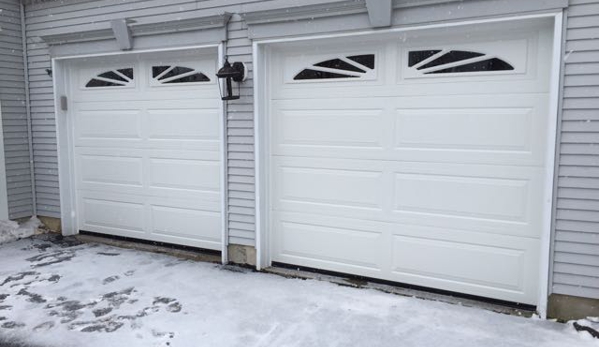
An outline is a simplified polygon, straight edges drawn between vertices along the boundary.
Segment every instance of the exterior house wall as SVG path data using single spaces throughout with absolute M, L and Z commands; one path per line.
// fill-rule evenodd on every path
M 570 5 L 567 11 L 567 23 L 564 62 L 561 138 L 558 156 L 557 202 L 556 206 L 552 292 L 558 294 L 599 299 L 599 0 L 570 0 Z
M 246 0 L 141 0 L 135 1 L 105 0 L 93 1 L 68 0 L 33 2 L 26 6 L 26 18 L 32 115 L 38 215 L 60 217 L 55 123 L 52 82 L 46 71 L 51 65 L 48 47 L 39 37 L 49 30 L 59 30 L 77 33 L 116 18 L 140 18 L 159 21 L 166 16 L 183 15 L 187 18 L 225 12 L 235 13 L 228 24 L 226 53 L 232 61 L 244 61 L 251 72 L 241 91 L 242 99 L 229 103 L 227 117 L 227 145 L 228 221 L 229 243 L 250 246 L 256 245 L 255 186 L 252 56 L 252 39 L 288 35 L 369 29 L 367 13 L 363 2 L 307 0 L 301 3 L 346 9 L 335 19 L 316 17 L 309 22 L 294 20 L 285 8 L 298 2 L 283 0 L 260 1 Z M 599 145 L 599 39 L 599 0 L 570 0 L 567 15 L 563 101 L 557 176 L 554 260 L 551 291 L 555 293 L 599 299 Z M 421 1 L 429 7 L 417 7 L 411 0 L 396 0 L 393 21 L 397 26 L 525 13 L 553 2 L 477 1 L 460 2 L 461 11 L 452 10 L 450 1 L 437 0 Z M 286 16 L 288 21 L 278 20 L 276 16 Z
M 15 219 L 32 215 L 32 198 L 31 175 L 26 105 L 25 100 L 25 87 L 22 36 L 20 4 L 19 0 L 0 0 L 0 29 L 0 101 L 2 108 L 2 116 L 5 154 L 6 162 L 6 172 L 9 218 Z

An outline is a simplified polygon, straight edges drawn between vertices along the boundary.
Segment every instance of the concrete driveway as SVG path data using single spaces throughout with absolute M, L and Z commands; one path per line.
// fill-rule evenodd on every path
M 83 244 L 69 239 L 58 240 L 53 236 L 44 235 L 0 245 L 0 341 L 52 347 L 85 346 L 167 346 L 171 347 L 202 346 L 399 346 L 404 347 L 451 346 L 535 346 L 599 346 L 599 342 L 585 333 L 576 333 L 570 325 L 500 314 L 479 309 L 394 295 L 372 290 L 349 288 L 321 281 L 290 279 L 229 266 L 187 260 L 165 255 L 90 243 Z

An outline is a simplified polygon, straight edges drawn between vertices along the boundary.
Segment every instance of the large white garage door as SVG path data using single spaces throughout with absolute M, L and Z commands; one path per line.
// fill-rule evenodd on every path
M 271 256 L 273 261 L 353 274 L 536 305 L 538 285 L 548 121 L 548 101 L 551 50 L 551 22 L 537 23 L 483 26 L 361 38 L 279 44 L 270 48 L 270 83 L 268 167 Z
M 220 149 L 221 127 L 221 103 L 215 77 L 217 65 L 216 51 L 211 50 L 121 57 L 112 59 L 106 58 L 80 62 L 71 69 L 71 119 L 76 195 L 77 219 L 80 230 L 214 249 L 221 249 L 221 153 Z

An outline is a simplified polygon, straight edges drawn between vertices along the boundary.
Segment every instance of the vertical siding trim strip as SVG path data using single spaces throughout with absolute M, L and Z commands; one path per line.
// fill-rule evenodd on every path
M 551 228 L 550 253 L 549 276 L 548 280 L 549 286 L 547 294 L 548 296 L 552 294 L 553 280 L 553 271 L 555 264 L 555 246 L 558 203 L 558 195 L 557 193 L 559 185 L 559 163 L 561 150 L 562 136 L 562 129 L 563 109 L 562 109 L 564 93 L 564 74 L 562 73 L 565 69 L 565 59 L 560 59 L 560 68 L 559 87 L 560 93 L 558 99 L 558 121 L 556 125 L 557 129 L 556 147 L 554 169 L 553 195 L 552 204 L 552 223 Z M 568 13 L 568 9 L 565 9 L 562 21 L 561 36 L 561 57 L 565 57 L 567 37 Z
M 255 220 L 255 237 L 256 259 L 256 268 L 259 272 L 263 267 L 269 266 L 270 261 L 265 258 L 269 253 L 268 246 L 263 238 L 267 238 L 266 230 L 263 229 L 264 215 L 263 214 L 267 207 L 262 205 L 262 196 L 263 191 L 262 182 L 263 171 L 262 150 L 262 142 L 267 138 L 261 132 L 262 126 L 263 128 L 261 115 L 263 103 L 266 102 L 266 94 L 262 90 L 263 79 L 261 65 L 262 60 L 261 51 L 258 42 L 254 41 L 252 44 L 252 51 L 254 94 L 253 95 L 254 111 L 253 115 L 254 121 L 254 158 L 255 172 L 254 176 L 255 192 L 255 212 L 254 216 Z
M 558 149 L 558 125 L 561 88 L 562 55 L 564 32 L 564 16 L 563 10 L 555 14 L 554 19 L 552 49 L 552 66 L 550 79 L 549 110 L 548 115 L 550 119 L 548 125 L 546 142 L 547 146 L 545 158 L 546 163 L 545 184 L 545 196 L 544 200 L 542 232 L 540 248 L 539 271 L 539 297 L 537 305 L 537 312 L 542 319 L 546 319 L 547 313 L 548 298 L 550 285 L 550 272 L 552 256 L 551 249 L 551 243 L 553 232 L 554 202 L 555 192 L 554 188 L 556 180 L 557 171 L 555 166 Z
M 222 196 L 221 209 L 222 241 L 221 260 L 223 264 L 228 264 L 228 259 L 229 232 L 228 226 L 228 179 L 228 146 L 227 142 L 228 116 L 227 118 L 228 112 L 227 102 L 222 102 L 221 113 L 221 178 L 221 198 Z M 220 43 L 218 47 L 217 62 L 217 69 L 223 61 L 226 53 L 226 40 Z M 217 78 L 218 87 L 221 88 L 221 80 Z M 225 32 L 228 32 L 228 28 L 225 27 Z M 228 23 L 225 24 L 228 27 Z
M 31 177 L 31 182 L 32 212 L 34 216 L 37 215 L 37 204 L 35 178 L 35 169 L 34 158 L 33 143 L 32 122 L 31 113 L 30 94 L 29 71 L 26 30 L 25 15 L 25 7 L 22 2 L 19 4 L 20 8 L 21 26 L 24 72 L 25 94 L 25 101 L 26 117 L 28 141 L 29 157 Z

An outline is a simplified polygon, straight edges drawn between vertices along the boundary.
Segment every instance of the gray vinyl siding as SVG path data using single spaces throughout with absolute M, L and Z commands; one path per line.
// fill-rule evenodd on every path
M 2 109 L 2 116 L 6 169 L 7 188 L 9 215 L 11 219 L 32 216 L 32 195 L 27 118 L 25 102 L 25 87 L 21 19 L 19 0 L 0 0 L 0 27 L 2 31 L 0 31 L 0 101 Z
M 227 123 L 228 161 L 228 204 L 229 242 L 233 244 L 255 245 L 255 185 L 253 119 L 253 101 L 252 44 L 247 34 L 247 25 L 241 19 L 239 15 L 234 15 L 228 25 L 228 32 L 227 53 L 231 61 L 241 61 L 245 63 L 250 73 L 242 88 L 240 100 L 229 103 Z
M 567 12 L 567 23 L 563 85 L 561 136 L 558 164 L 557 198 L 554 243 L 552 293 L 599 299 L 599 0 L 570 0 L 570 6 Z
M 52 68 L 47 46 L 38 39 L 36 33 L 30 30 L 31 13 L 26 6 L 26 14 L 28 69 L 30 85 L 30 99 L 32 124 L 33 150 L 35 169 L 36 206 L 38 215 L 60 218 L 60 198 L 58 180 L 57 142 L 55 122 L 52 80 L 47 71 Z

